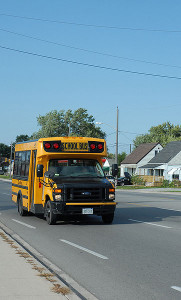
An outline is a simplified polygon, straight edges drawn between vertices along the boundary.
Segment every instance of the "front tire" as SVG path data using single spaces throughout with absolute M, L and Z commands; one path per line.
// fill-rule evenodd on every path
M 102 215 L 102 221 L 106 224 L 112 224 L 114 217 L 114 213 L 112 213 L 110 214 Z
M 22 216 L 26 216 L 27 215 L 27 211 L 23 209 L 23 205 L 22 196 L 21 194 L 18 200 L 18 211 L 21 217 Z
M 46 204 L 45 213 L 46 220 L 49 225 L 53 225 L 56 224 L 56 220 L 57 218 L 53 211 L 52 204 L 50 200 L 48 200 Z

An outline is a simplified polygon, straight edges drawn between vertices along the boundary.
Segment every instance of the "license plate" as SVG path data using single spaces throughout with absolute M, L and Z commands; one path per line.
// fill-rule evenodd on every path
M 82 214 L 93 214 L 93 208 L 83 208 L 82 210 Z

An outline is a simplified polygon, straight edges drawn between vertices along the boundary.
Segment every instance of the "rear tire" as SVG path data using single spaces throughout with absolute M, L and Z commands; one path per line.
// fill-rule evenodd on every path
M 46 220 L 49 225 L 53 225 L 56 224 L 57 217 L 56 216 L 53 212 L 52 205 L 50 200 L 48 200 L 46 204 L 45 213 Z
M 110 214 L 102 215 L 102 221 L 106 224 L 112 224 L 114 217 L 114 213 L 112 213 Z

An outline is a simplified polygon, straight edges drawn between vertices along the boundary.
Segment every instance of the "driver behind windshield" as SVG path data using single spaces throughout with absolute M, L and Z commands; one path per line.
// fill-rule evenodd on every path
M 93 160 L 80 160 L 76 159 L 60 160 L 55 159 L 49 161 L 49 171 L 50 171 L 54 172 L 55 176 L 70 176 L 81 177 L 79 176 L 86 177 L 104 177 L 104 174 L 100 165 L 97 161 Z

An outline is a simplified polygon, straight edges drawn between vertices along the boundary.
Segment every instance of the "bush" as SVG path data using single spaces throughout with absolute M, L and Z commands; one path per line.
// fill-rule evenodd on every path
M 169 187 L 169 180 L 163 180 L 163 182 L 161 186 L 162 187 L 166 188 Z
M 134 185 L 145 185 L 146 182 L 141 176 L 137 175 L 133 174 L 135 175 L 132 175 L 131 179 L 131 183 Z
M 176 179 L 171 182 L 168 181 L 170 180 L 164 180 L 161 186 L 162 187 L 166 187 L 164 188 L 171 187 L 169 188 L 181 187 L 181 182 L 178 180 Z
M 169 187 L 181 187 L 181 182 L 178 180 L 176 179 L 172 181 L 169 185 Z

